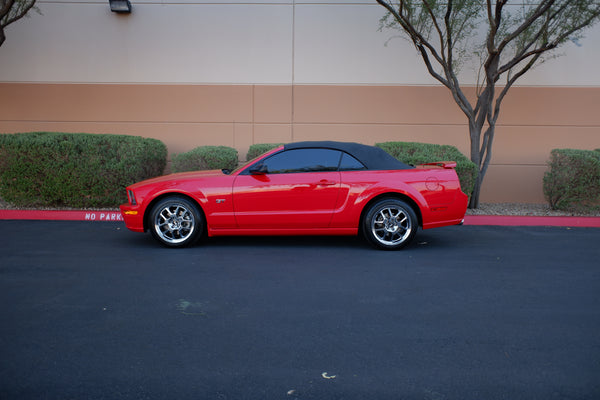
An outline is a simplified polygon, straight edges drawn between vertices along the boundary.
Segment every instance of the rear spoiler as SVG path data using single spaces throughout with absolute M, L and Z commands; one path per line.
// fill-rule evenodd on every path
M 437 166 L 441 167 L 445 169 L 452 169 L 456 168 L 457 164 L 455 161 L 436 161 L 438 162 L 425 163 L 419 165 L 428 166 Z

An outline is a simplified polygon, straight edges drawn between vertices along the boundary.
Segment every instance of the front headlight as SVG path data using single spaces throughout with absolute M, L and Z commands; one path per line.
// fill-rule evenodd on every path
M 128 199 L 130 204 L 133 205 L 137 205 L 137 204 L 134 192 L 131 190 L 127 190 Z

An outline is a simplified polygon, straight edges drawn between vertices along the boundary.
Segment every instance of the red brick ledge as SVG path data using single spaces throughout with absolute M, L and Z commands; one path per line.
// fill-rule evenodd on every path
M 495 215 L 466 215 L 464 225 L 528 226 L 553 226 L 576 227 L 587 227 L 600 228 L 600 217 L 544 216 L 517 216 Z M 38 220 L 108 222 L 123 221 L 121 213 L 115 210 L 96 210 L 92 211 L 84 210 L 0 210 L 0 220 Z

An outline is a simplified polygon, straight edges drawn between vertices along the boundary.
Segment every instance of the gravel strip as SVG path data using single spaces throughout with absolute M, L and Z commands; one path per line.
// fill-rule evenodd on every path
M 582 213 L 554 210 L 553 210 L 546 204 L 511 203 L 481 203 L 479 209 L 468 209 L 465 215 L 505 215 L 528 216 L 600 216 L 600 210 L 588 213 Z

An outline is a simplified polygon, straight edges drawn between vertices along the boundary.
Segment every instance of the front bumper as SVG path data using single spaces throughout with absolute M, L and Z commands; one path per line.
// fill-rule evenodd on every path
M 142 209 L 138 206 L 133 206 L 129 204 L 124 204 L 120 206 L 121 213 L 126 226 L 130 230 L 136 232 L 144 232 L 144 214 Z

